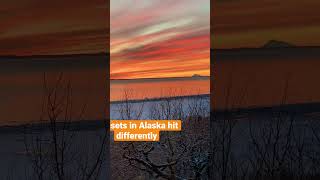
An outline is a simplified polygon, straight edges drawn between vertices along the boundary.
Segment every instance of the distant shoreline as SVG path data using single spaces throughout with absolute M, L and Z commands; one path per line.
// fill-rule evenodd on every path
M 294 47 L 290 47 L 268 48 L 243 48 L 221 49 L 211 49 L 211 62 L 224 60 L 251 60 L 249 59 L 256 60 L 268 60 L 272 58 L 297 59 L 302 60 L 306 58 L 316 58 L 320 57 L 320 46 L 295 46 Z
M 319 114 L 320 119 L 320 102 L 316 103 L 308 103 L 290 104 L 274 106 L 266 107 L 252 107 L 235 109 L 225 110 L 213 110 L 214 117 L 223 116 L 227 113 L 260 113 L 264 115 L 269 112 L 283 112 L 303 114 L 304 113 L 310 114 L 315 113 Z M 41 131 L 46 130 L 50 127 L 50 122 L 31 122 L 29 123 L 13 125 L 0 125 L 0 134 L 17 133 L 24 133 L 25 130 L 32 129 L 37 131 Z M 106 122 L 102 120 L 86 120 L 76 121 L 77 120 L 70 122 L 71 130 L 78 131 L 88 131 L 108 128 Z M 63 122 L 57 122 L 57 128 L 63 128 Z M 210 95 L 202 95 L 202 97 L 206 97 Z M 192 96 L 195 97 L 200 97 L 198 96 Z M 182 98 L 181 96 L 177 98 Z
M 29 55 L 9 55 L 11 54 L 5 55 L 0 55 L 0 59 L 4 58 L 17 59 L 26 59 L 35 58 L 39 59 L 48 58 L 64 58 L 68 57 L 69 58 L 80 57 L 84 57 L 101 56 L 105 56 L 109 55 L 109 52 L 99 52 L 97 53 L 88 53 L 70 54 L 47 54 Z
M 97 69 L 105 69 L 106 73 L 107 71 L 109 55 L 100 53 L 101 54 L 80 54 L 76 55 L 70 54 L 72 55 L 45 55 L 23 56 L 0 56 L 0 74 L 9 73 L 29 73 L 51 71 L 71 70 L 76 69 L 86 69 L 90 68 Z
M 191 98 L 197 98 L 201 97 L 202 98 L 206 97 L 210 97 L 210 94 L 201 94 L 199 95 L 189 95 L 181 96 L 167 97 L 151 98 L 141 99 L 133 100 L 129 100 L 126 102 L 132 103 L 149 102 L 159 101 L 169 99 L 174 99 L 172 100 L 176 99 Z M 110 102 L 111 106 L 113 104 L 120 104 L 126 101 L 122 101 L 120 100 L 118 101 L 112 101 Z
M 29 127 L 36 128 L 34 129 L 40 130 L 44 128 L 48 128 L 49 126 L 49 122 L 39 122 L 35 121 L 33 122 L 25 122 L 22 124 L 6 124 L 0 125 L 0 134 L 5 133 L 10 133 L 14 131 L 18 133 L 23 133 L 24 128 Z M 75 130 L 91 130 L 103 128 L 105 127 L 104 124 L 103 120 L 74 120 L 70 122 L 73 127 L 72 129 Z M 197 97 L 205 98 L 211 96 L 208 94 L 204 94 L 200 95 L 180 96 L 172 97 L 154 98 L 150 99 L 138 100 L 130 100 L 127 102 L 134 103 L 145 102 L 149 102 L 160 101 L 166 99 L 173 99 L 194 98 L 199 98 Z M 123 101 L 113 101 L 115 102 L 110 102 L 110 105 L 116 104 L 123 103 Z M 57 122 L 58 126 L 62 126 L 64 124 L 61 122 Z
M 115 82 L 117 81 L 121 82 L 126 81 L 133 81 L 131 82 L 136 81 L 134 82 L 141 81 L 158 81 L 169 80 L 167 81 L 174 80 L 172 81 L 177 80 L 201 80 L 210 79 L 210 76 L 188 76 L 186 77 L 169 77 L 165 78 L 167 77 L 161 78 L 144 78 L 128 79 L 110 79 L 111 82 Z
M 50 128 L 50 123 L 51 122 L 48 121 L 44 122 L 33 122 L 21 124 L 11 125 L 0 125 L 0 135 L 2 134 L 15 133 L 27 134 L 31 130 L 38 132 L 42 131 L 47 130 Z M 74 131 L 88 131 L 100 129 L 107 128 L 107 124 L 102 120 L 75 120 L 70 122 L 70 129 L 67 130 Z M 57 121 L 56 126 L 58 130 L 64 128 L 64 122 L 58 122 Z

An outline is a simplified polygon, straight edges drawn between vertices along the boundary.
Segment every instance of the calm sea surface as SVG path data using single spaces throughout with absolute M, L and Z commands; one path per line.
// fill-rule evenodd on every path
M 110 101 L 119 101 L 129 99 L 142 99 L 149 98 L 147 99 L 164 97 L 183 96 L 195 95 L 204 94 L 210 94 L 210 81 L 209 77 L 197 77 L 195 78 L 179 78 L 157 79 L 150 79 L 128 80 L 112 80 L 111 82 Z

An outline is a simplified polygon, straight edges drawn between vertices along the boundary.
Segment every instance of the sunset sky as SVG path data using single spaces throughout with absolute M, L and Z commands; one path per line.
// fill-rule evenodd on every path
M 209 75 L 210 55 L 210 0 L 142 0 L 111 0 L 111 10 L 110 14 L 111 28 L 110 36 L 111 44 L 110 50 L 111 56 L 111 79 L 122 79 L 172 77 L 192 76 L 194 74 Z
M 49 1 L 37 0 L 2 0 L 0 8 L 0 55 L 18 55 L 61 54 L 72 54 L 95 53 L 107 52 L 109 43 L 108 37 L 109 17 L 108 8 L 109 4 L 107 0 L 53 0 Z
M 260 47 L 270 40 L 275 40 L 284 41 L 299 46 L 316 46 L 320 45 L 320 38 L 319 34 L 320 30 L 320 17 L 319 12 L 320 4 L 320 0 L 236 0 L 212 0 L 211 5 L 212 10 L 211 41 L 214 49 L 225 49 L 245 47 Z

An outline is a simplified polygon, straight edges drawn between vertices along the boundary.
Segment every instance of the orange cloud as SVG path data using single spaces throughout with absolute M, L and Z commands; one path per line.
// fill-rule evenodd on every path
M 165 77 L 192 76 L 193 74 L 210 75 L 210 42 L 209 9 L 208 5 L 210 0 L 201 0 L 201 3 L 190 0 L 179 0 L 175 1 L 163 0 L 139 1 L 139 4 L 132 4 L 132 1 L 126 0 L 120 2 L 115 0 L 111 2 L 111 50 L 111 66 L 110 71 L 111 75 L 111 79 L 123 79 L 144 78 Z
M 109 44 L 109 15 L 108 10 L 109 6 L 109 2 L 104 0 L 93 0 L 89 1 L 81 0 L 60 0 L 44 2 L 40 0 L 27 0 L 22 2 L 17 0 L 3 0 L 0 10 L 0 43 L 0 55 L 28 55 L 51 54 L 75 54 L 88 53 L 107 52 Z

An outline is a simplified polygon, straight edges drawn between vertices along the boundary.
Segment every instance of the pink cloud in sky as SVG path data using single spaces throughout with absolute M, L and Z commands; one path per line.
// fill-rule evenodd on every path
M 111 31 L 110 35 L 111 45 L 110 49 L 111 57 L 111 79 L 121 79 L 155 77 L 190 76 L 194 74 L 209 75 L 210 57 L 210 0 L 174 0 L 124 0 L 120 1 L 116 0 L 111 0 L 111 15 L 110 24 Z

